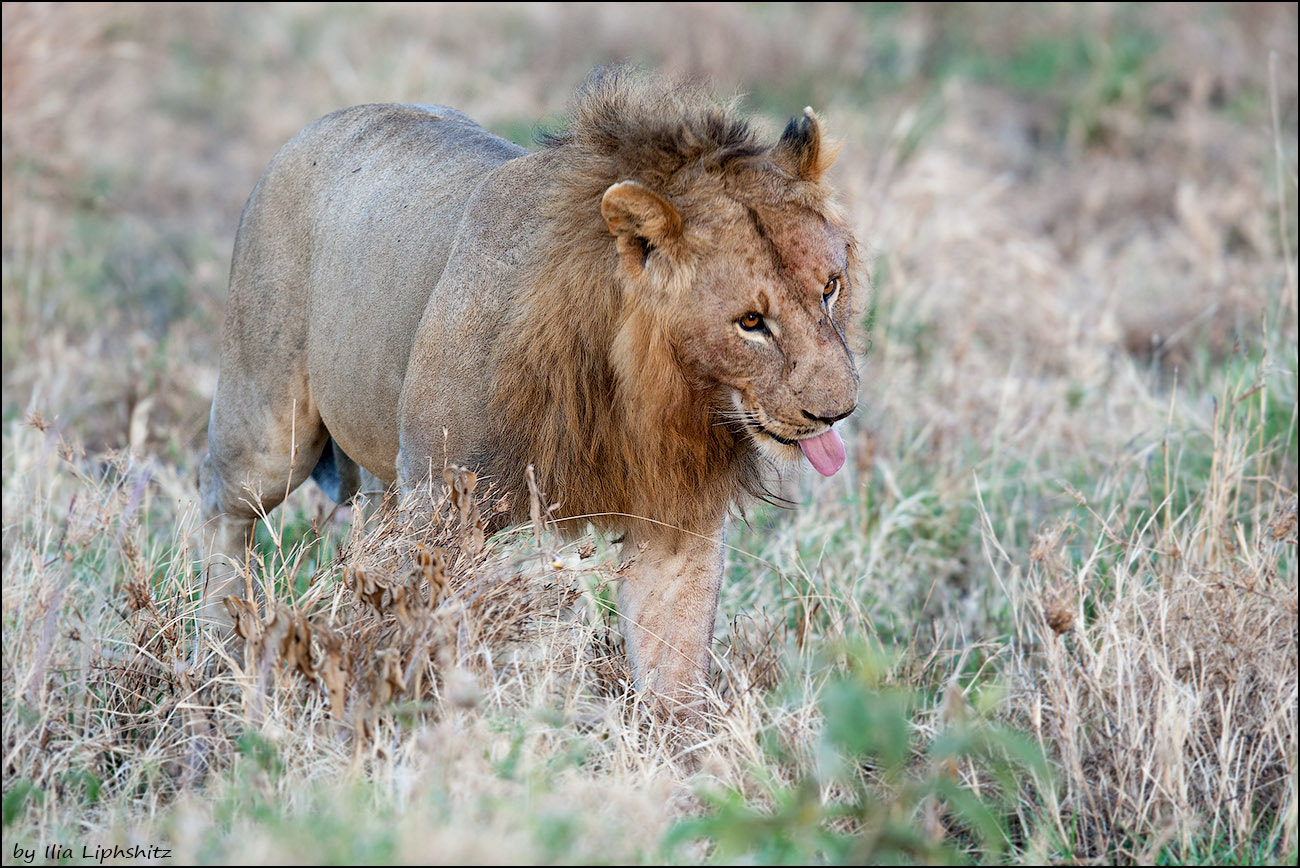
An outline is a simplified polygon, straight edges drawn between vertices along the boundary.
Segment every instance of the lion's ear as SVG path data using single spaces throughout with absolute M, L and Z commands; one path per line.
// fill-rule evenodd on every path
M 832 141 L 825 137 L 820 120 L 811 107 L 806 107 L 803 119 L 791 119 L 773 150 L 773 158 L 799 178 L 806 181 L 816 181 L 831 167 L 840 151 L 841 143 Z
M 683 220 L 675 206 L 662 196 L 635 181 L 628 180 L 613 184 L 604 193 L 601 204 L 601 212 L 611 233 L 616 237 L 620 258 L 633 276 L 641 272 L 650 253 L 654 248 L 673 247 L 683 232 Z

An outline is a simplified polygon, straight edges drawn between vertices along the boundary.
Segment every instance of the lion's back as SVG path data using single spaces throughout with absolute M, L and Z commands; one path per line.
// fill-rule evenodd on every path
M 439 106 L 391 104 L 358 106 L 334 112 L 305 127 L 275 155 L 250 197 L 237 233 L 222 362 L 250 369 L 269 367 L 296 372 L 310 382 L 312 399 L 332 436 L 350 456 L 382 478 L 390 478 L 397 448 L 397 408 L 414 334 L 446 264 L 467 202 L 485 175 L 528 151 L 489 133 L 459 111 Z

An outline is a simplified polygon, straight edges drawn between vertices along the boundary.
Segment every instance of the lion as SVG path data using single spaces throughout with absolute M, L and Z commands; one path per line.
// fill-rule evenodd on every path
M 615 539 L 633 560 L 619 581 L 618 606 L 636 687 L 674 714 L 695 708 L 706 683 L 722 574 L 724 522 L 750 496 L 771 498 L 772 479 L 803 458 L 828 477 L 845 463 L 845 447 L 834 425 L 855 410 L 859 380 L 848 338 L 862 281 L 855 240 L 825 177 L 838 152 L 811 108 L 767 142 L 730 105 L 716 102 L 702 87 L 606 68 L 586 80 L 563 127 L 538 136 L 533 152 L 493 135 L 456 109 L 433 105 L 364 105 L 331 113 L 303 129 L 274 156 L 246 203 L 235 241 L 219 375 L 199 479 L 205 525 L 205 614 L 220 620 L 222 597 L 244 592 L 240 569 L 257 520 L 312 475 L 341 503 L 352 498 L 365 475 L 406 493 L 455 464 L 468 468 L 511 495 L 511 522 L 528 520 L 525 469 L 531 466 L 562 530 L 585 533 L 584 521 Z

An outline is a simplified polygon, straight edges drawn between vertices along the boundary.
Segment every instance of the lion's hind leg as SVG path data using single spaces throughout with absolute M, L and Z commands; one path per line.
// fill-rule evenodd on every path
M 203 523 L 200 545 L 203 560 L 201 619 L 228 626 L 231 620 L 223 599 L 228 596 L 247 597 L 248 588 L 244 569 L 257 520 L 272 510 L 313 473 L 330 438 L 311 400 L 290 399 L 269 404 L 262 399 L 269 391 L 259 384 L 238 384 L 223 371 L 214 400 L 209 429 L 209 450 L 200 467 L 199 481 Z

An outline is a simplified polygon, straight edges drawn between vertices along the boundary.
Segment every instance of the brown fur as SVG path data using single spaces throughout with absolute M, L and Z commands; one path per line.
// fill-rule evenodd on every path
M 547 233 L 530 268 L 534 276 L 495 351 L 492 408 L 506 423 L 492 453 L 497 477 L 509 480 L 531 461 L 545 490 L 561 497 L 561 515 L 590 515 L 597 526 L 620 525 L 628 514 L 699 532 L 709 530 L 742 492 L 766 498 L 765 463 L 749 439 L 715 423 L 716 395 L 694 387 L 681 369 L 668 328 L 683 292 L 645 298 L 626 292 L 609 241 L 609 228 L 596 218 L 605 190 L 623 178 L 633 178 L 669 196 L 688 224 L 709 214 L 714 200 L 726 196 L 759 208 L 793 204 L 818 210 L 831 219 L 841 219 L 828 203 L 830 190 L 821 180 L 839 146 L 772 150 L 732 109 L 716 105 L 705 92 L 683 84 L 668 88 L 614 71 L 588 81 L 566 128 L 541 140 L 562 165 L 543 223 Z M 573 318 L 573 287 L 588 287 L 579 303 L 588 315 Z M 677 279 L 689 288 L 689 270 Z
M 681 702 L 706 672 L 722 564 L 721 533 L 726 511 L 746 492 L 762 496 L 769 468 L 799 460 L 798 439 L 818 436 L 853 406 L 858 378 L 847 346 L 858 267 L 851 236 L 823 178 L 835 154 L 810 109 L 769 146 L 735 112 L 696 89 L 613 70 L 589 78 L 567 125 L 530 153 L 490 135 L 453 108 L 367 105 L 331 114 L 305 129 L 276 155 L 250 198 L 237 235 L 221 372 L 200 479 L 207 531 L 209 612 L 232 589 L 255 519 L 311 474 L 345 500 L 365 476 L 413 490 L 449 463 L 468 465 L 513 492 L 516 520 L 527 516 L 523 470 L 529 465 L 570 532 L 581 532 L 580 516 L 626 537 L 639 561 L 622 579 L 620 603 L 639 685 Z M 741 327 L 751 314 L 764 317 L 761 331 Z

